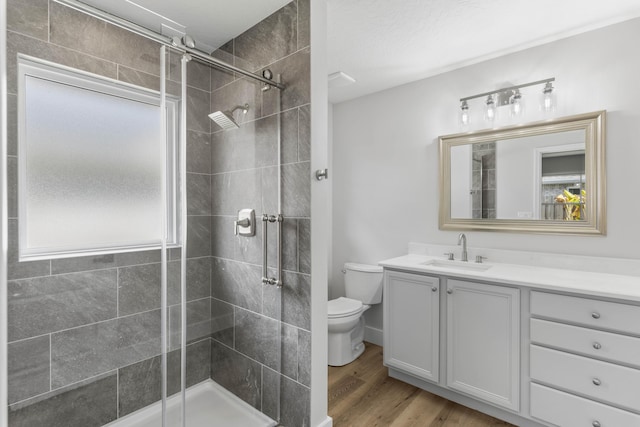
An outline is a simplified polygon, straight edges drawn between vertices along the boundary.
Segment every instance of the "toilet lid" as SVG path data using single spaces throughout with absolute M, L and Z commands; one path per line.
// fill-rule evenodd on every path
M 347 298 L 343 297 L 338 298 L 333 300 L 328 301 L 328 317 L 342 317 L 350 315 L 358 312 L 362 310 L 363 305 L 361 301 Z

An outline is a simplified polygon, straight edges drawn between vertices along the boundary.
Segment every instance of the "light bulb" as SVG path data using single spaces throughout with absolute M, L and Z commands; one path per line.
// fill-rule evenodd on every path
M 555 110 L 555 95 L 554 88 L 551 82 L 547 82 L 543 90 L 543 94 L 542 98 L 541 107 L 543 111 L 548 112 Z
M 463 125 L 468 125 L 469 123 L 469 108 L 467 102 L 468 101 L 462 101 L 461 109 L 460 114 L 460 123 Z
M 486 108 L 485 119 L 488 121 L 493 122 L 495 118 L 496 114 L 496 109 L 495 104 L 493 99 L 493 95 L 489 95 L 486 102 Z
M 510 111 L 512 116 L 519 116 L 523 113 L 523 108 L 522 97 L 518 89 L 516 89 L 515 92 L 510 101 Z

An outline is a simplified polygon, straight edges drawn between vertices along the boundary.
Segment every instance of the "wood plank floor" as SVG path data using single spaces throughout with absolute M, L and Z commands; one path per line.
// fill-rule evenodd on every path
M 333 418 L 333 427 L 451 427 L 455 426 L 474 427 L 513 426 L 512 425 L 455 403 L 387 376 L 387 368 L 383 366 L 382 350 L 380 346 L 367 343 L 365 352 L 359 359 L 343 367 L 329 367 L 328 392 L 329 415 Z

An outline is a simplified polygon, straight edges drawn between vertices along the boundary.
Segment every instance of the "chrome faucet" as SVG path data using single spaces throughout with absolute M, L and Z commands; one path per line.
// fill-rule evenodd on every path
M 460 233 L 458 237 L 458 245 L 462 245 L 461 261 L 467 262 L 468 260 L 467 247 L 467 239 L 464 233 Z

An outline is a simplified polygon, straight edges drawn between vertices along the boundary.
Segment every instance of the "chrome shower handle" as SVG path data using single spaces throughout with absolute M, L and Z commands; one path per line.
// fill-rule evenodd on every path
M 251 223 L 249 219 L 248 218 L 244 218 L 242 219 L 234 220 L 234 233 L 237 237 L 238 233 L 238 228 L 239 226 L 244 227 L 249 227 Z

